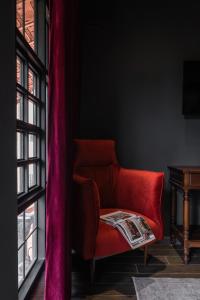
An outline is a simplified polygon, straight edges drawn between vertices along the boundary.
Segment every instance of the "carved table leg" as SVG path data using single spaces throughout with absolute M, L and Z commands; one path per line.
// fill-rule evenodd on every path
M 176 239 L 173 231 L 173 227 L 176 223 L 177 205 L 177 191 L 176 187 L 172 185 L 171 188 L 171 221 L 170 219 L 171 223 L 171 229 L 170 240 L 171 244 L 175 245 Z
M 183 210 L 183 229 L 184 247 L 184 263 L 186 264 L 188 263 L 189 255 L 189 249 L 188 245 L 189 235 L 190 215 L 190 206 L 188 192 L 186 189 L 184 192 Z

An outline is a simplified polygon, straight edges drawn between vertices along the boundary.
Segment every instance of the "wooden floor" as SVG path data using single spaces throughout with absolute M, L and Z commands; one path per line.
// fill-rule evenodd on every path
M 149 253 L 150 255 L 148 265 L 144 267 L 143 260 L 143 253 L 140 249 L 97 261 L 95 285 L 91 286 L 89 279 L 88 265 L 84 262 L 75 256 L 72 257 L 73 270 L 72 275 L 72 299 L 74 299 L 112 300 L 110 299 L 119 300 L 131 299 L 136 300 L 135 290 L 132 281 L 132 276 L 159 277 L 173 277 L 180 278 L 184 277 L 195 278 L 200 278 L 200 249 L 193 249 L 191 252 L 191 260 L 188 265 L 184 265 L 182 261 L 183 250 L 181 246 L 177 246 L 174 248 L 166 241 L 153 244 L 149 249 Z M 44 282 L 44 276 L 43 274 L 31 296 L 29 299 L 34 300 L 43 300 Z

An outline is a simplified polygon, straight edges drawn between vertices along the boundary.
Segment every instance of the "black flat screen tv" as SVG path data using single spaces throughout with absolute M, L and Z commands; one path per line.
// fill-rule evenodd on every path
M 187 118 L 199 118 L 200 116 L 200 61 L 186 61 L 184 62 L 183 73 L 183 115 Z

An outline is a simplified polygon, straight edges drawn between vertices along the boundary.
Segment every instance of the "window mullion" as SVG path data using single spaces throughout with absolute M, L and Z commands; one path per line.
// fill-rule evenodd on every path
M 39 237 L 38 230 L 39 232 L 38 217 L 38 212 L 39 214 L 38 205 L 38 200 L 36 203 L 36 224 L 37 228 L 36 235 L 37 244 L 36 251 L 36 259 L 38 259 L 38 252 L 39 244 L 39 240 L 38 235 Z
M 24 244 L 23 249 L 23 281 L 25 277 L 25 256 L 26 258 L 25 254 L 26 256 L 25 249 L 25 233 L 26 235 L 25 230 L 25 212 L 23 212 L 23 246 Z
M 25 37 L 25 0 L 23 0 L 23 34 Z
M 20 245 L 18 250 L 19 256 L 18 267 L 22 267 L 19 271 L 21 282 L 18 281 L 19 287 L 19 295 L 24 293 L 24 291 L 30 283 L 31 273 L 37 260 L 43 260 L 45 256 L 45 203 L 46 147 L 46 139 L 45 135 L 46 125 L 46 84 L 45 80 L 47 73 L 45 62 L 45 45 L 46 41 L 45 34 L 45 1 L 32 0 L 34 1 L 22 0 L 22 5 L 21 9 L 23 16 L 22 30 L 19 32 L 20 26 L 16 31 L 16 55 L 18 59 L 17 80 L 16 90 L 18 94 L 17 103 L 18 112 L 17 116 L 18 148 L 18 154 L 17 167 L 23 169 L 23 181 L 24 187 L 23 191 L 18 193 L 17 199 L 18 203 L 18 215 L 23 216 L 23 231 L 21 229 L 21 237 L 23 232 L 23 246 Z M 20 103 L 22 103 L 23 115 L 19 115 L 20 109 Z M 23 143 L 19 140 L 23 134 Z M 23 146 L 23 157 L 20 151 Z M 20 102 L 20 95 L 24 100 Z M 23 253 L 23 267 L 22 264 L 22 251 Z M 38 31 L 38 23 L 40 29 Z

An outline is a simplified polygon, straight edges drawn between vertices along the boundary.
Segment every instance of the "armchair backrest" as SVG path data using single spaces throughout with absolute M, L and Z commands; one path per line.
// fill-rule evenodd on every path
M 115 141 L 111 140 L 92 140 L 74 139 L 75 148 L 74 173 L 79 175 L 85 177 L 93 179 L 96 183 L 98 187 L 100 196 L 100 204 L 101 208 L 111 207 L 115 207 L 115 195 L 117 176 L 118 170 L 119 168 L 116 156 L 115 147 Z

